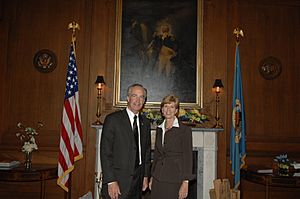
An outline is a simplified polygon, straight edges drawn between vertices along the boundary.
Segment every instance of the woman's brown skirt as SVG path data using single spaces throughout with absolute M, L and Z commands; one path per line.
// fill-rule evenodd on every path
M 153 179 L 152 184 L 151 195 L 151 199 L 178 199 L 179 195 L 178 196 L 180 185 L 181 187 L 181 183 L 172 183 L 160 182 L 154 178 Z

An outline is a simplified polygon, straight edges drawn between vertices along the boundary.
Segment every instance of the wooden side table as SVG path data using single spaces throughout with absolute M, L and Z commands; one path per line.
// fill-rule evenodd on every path
M 9 170 L 0 170 L 0 181 L 5 182 L 40 182 L 40 199 L 44 199 L 45 197 L 45 189 L 46 181 L 49 180 L 56 179 L 57 177 L 57 165 L 33 165 L 32 169 L 28 171 L 25 171 L 24 165 L 20 165 L 20 166 L 13 168 Z M 65 192 L 65 199 L 70 198 L 70 193 Z
M 260 173 L 256 172 L 261 168 L 255 167 L 250 167 L 242 170 L 241 177 L 246 180 L 257 184 L 265 185 L 265 199 L 269 199 L 270 186 L 271 187 L 280 187 L 285 188 L 283 187 L 294 188 L 300 188 L 300 176 L 296 176 L 292 175 L 295 173 L 291 173 L 290 172 L 288 176 L 282 176 L 277 173 Z

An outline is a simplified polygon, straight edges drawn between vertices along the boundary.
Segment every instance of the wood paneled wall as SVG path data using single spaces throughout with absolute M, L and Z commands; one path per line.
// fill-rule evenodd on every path
M 271 1 L 240 1 L 236 4 L 238 12 L 239 20 L 238 24 L 245 31 L 245 37 L 241 42 L 240 47 L 244 92 L 245 106 L 247 114 L 247 139 L 249 150 L 270 151 L 285 151 L 290 152 L 295 151 L 300 140 L 298 130 L 300 125 L 297 121 L 299 117 L 299 109 L 296 104 L 300 98 L 300 94 L 297 91 L 297 85 L 300 72 L 298 64 L 300 60 L 297 55 L 300 40 L 297 36 L 300 30 L 299 17 L 299 5 L 290 3 L 275 4 Z M 273 56 L 279 59 L 282 64 L 282 73 L 278 78 L 271 80 L 264 79 L 260 74 L 258 68 L 260 61 L 269 56 Z M 231 66 L 228 73 L 230 84 L 232 84 L 232 79 L 233 69 Z M 234 48 L 234 41 L 228 43 L 228 47 Z M 236 26 L 228 20 L 231 27 Z M 233 56 L 229 54 L 231 62 Z M 231 91 L 228 95 L 231 96 Z M 295 144 L 295 147 L 290 146 Z
M 66 71 L 70 47 L 71 33 L 66 26 L 73 21 L 79 22 L 81 29 L 77 33 L 77 63 L 78 67 L 81 111 L 84 134 L 84 159 L 76 163 L 72 181 L 72 198 L 77 198 L 93 188 L 95 152 L 95 131 L 90 126 L 96 118 L 96 89 L 94 83 L 97 75 L 104 75 L 106 83 L 103 106 L 103 119 L 106 113 L 113 111 L 114 66 L 115 0 L 75 0 L 71 1 L 47 0 L 36 1 L 32 0 L 5 0 L 0 2 L 0 107 L 0 155 L 13 157 L 22 161 L 24 156 L 20 150 L 21 144 L 15 136 L 17 123 L 22 122 L 28 125 L 34 125 L 39 120 L 45 124 L 37 138 L 40 151 L 33 153 L 33 163 L 44 163 L 57 164 L 57 159 L 61 117 L 65 85 Z M 299 80 L 299 58 L 298 54 L 300 43 L 298 36 L 300 32 L 300 2 L 296 0 L 285 1 L 273 0 L 203 0 L 203 82 L 204 104 L 214 115 L 214 94 L 210 91 L 215 78 L 221 78 L 225 88 L 221 95 L 220 110 L 224 131 L 219 135 L 218 174 L 220 178 L 231 177 L 228 157 L 231 122 L 231 107 L 235 49 L 235 42 L 232 32 L 234 28 L 239 27 L 244 30 L 245 36 L 241 41 L 240 48 L 247 129 L 247 163 L 270 165 L 274 156 L 279 153 L 288 152 L 292 158 L 300 160 L 300 138 L 298 118 L 300 118 L 300 109 L 297 103 L 300 97 L 297 87 Z M 39 49 L 50 49 L 56 54 L 58 62 L 57 67 L 53 72 L 46 74 L 36 71 L 32 63 L 34 55 Z M 258 69 L 259 61 L 268 56 L 276 56 L 282 63 L 282 74 L 274 80 L 265 80 L 260 74 Z M 52 180 L 47 185 L 46 198 L 62 198 L 64 192 Z M 263 198 L 262 188 L 251 184 L 245 190 L 244 198 Z M 17 192 L 24 192 L 23 198 L 28 198 L 36 192 L 34 186 L 17 185 L 21 187 Z M 0 192 L 17 199 L 19 195 L 14 196 L 15 189 L 0 185 Z M 279 193 L 283 190 L 275 190 Z
M 291 159 L 299 161 L 300 142 L 299 123 L 299 113 L 300 109 L 297 105 L 300 99 L 300 95 L 296 87 L 299 82 L 300 73 L 299 66 L 300 59 L 297 55 L 299 48 L 300 41 L 298 36 L 300 29 L 300 1 L 265 1 L 245 0 L 243 1 L 232 1 L 232 6 L 229 6 L 228 19 L 228 32 L 238 26 L 244 30 L 245 36 L 241 41 L 240 46 L 240 54 L 242 71 L 244 98 L 246 117 L 247 162 L 249 166 L 256 165 L 271 166 L 275 155 L 284 153 L 288 153 Z M 272 80 L 266 80 L 261 76 L 258 68 L 261 60 L 271 56 L 275 57 L 281 61 L 282 65 L 282 71 L 279 77 Z M 242 181 L 244 198 L 264 198 L 264 186 Z M 228 36 L 228 82 L 229 86 L 233 85 L 234 63 L 234 54 L 229 52 L 235 48 L 235 43 L 231 35 Z M 271 193 L 270 198 L 296 198 L 300 191 L 296 189 L 271 189 Z M 231 113 L 229 108 L 227 114 L 227 132 L 230 132 L 230 123 Z M 231 106 L 232 89 L 228 89 L 228 100 L 227 107 Z M 227 144 L 229 141 L 229 136 L 227 136 Z M 231 175 L 228 170 L 227 176 Z M 288 192 L 284 195 L 282 191 Z
M 42 163 L 57 164 L 60 129 L 66 78 L 66 71 L 69 55 L 71 39 L 71 31 L 67 29 L 69 23 L 75 21 L 80 24 L 81 30 L 77 32 L 77 57 L 80 98 L 82 121 L 84 132 L 84 159 L 76 163 L 75 170 L 72 181 L 72 198 L 77 198 L 93 188 L 94 164 L 94 149 L 95 143 L 89 145 L 88 140 L 96 140 L 88 137 L 96 133 L 90 130 L 89 109 L 89 99 L 94 98 L 94 94 L 90 97 L 89 83 L 90 63 L 92 8 L 92 1 L 25 1 L 16 0 L 12 1 L 4 1 L 4 11 L 1 23 L 3 27 L 0 34 L 4 38 L 2 43 L 1 54 L 4 58 L 1 67 L 1 82 L 3 86 L 1 93 L 1 123 L 1 154 L 5 156 L 9 155 L 23 162 L 23 155 L 20 150 L 21 144 L 15 135 L 17 130 L 16 125 L 19 121 L 26 125 L 33 126 L 39 121 L 44 122 L 44 127 L 40 129 L 37 139 L 39 151 L 33 153 L 33 164 Z M 57 57 L 57 67 L 52 73 L 41 73 L 36 70 L 33 65 L 33 58 L 36 52 L 41 49 L 48 49 L 53 51 Z M 52 198 L 62 198 L 63 192 L 55 183 L 55 179 L 47 184 L 47 191 Z M 6 189 L 11 193 L 12 198 L 18 198 L 14 186 L 10 189 Z M 26 194 L 29 190 L 25 191 L 21 186 L 20 192 L 24 191 L 24 198 L 27 198 Z M 34 192 L 36 192 L 36 186 L 31 186 Z M 92 147 L 87 150 L 87 146 Z M 2 189 L 0 193 L 5 193 Z

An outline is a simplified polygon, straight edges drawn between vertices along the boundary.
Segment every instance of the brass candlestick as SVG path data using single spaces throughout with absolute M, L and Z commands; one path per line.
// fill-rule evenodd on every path
M 219 104 L 220 100 L 219 93 L 220 93 L 222 88 L 224 87 L 222 83 L 221 79 L 216 79 L 213 86 L 213 90 L 216 94 L 216 106 L 215 110 L 216 110 L 215 116 L 216 124 L 215 123 L 214 128 L 223 128 L 223 126 L 220 122 L 219 109 Z
M 96 82 L 95 83 L 97 86 L 97 108 L 96 115 L 97 119 L 93 124 L 97 125 L 101 125 L 103 124 L 100 119 L 101 115 L 102 101 L 102 87 L 105 85 L 104 78 L 103 76 L 97 76 Z

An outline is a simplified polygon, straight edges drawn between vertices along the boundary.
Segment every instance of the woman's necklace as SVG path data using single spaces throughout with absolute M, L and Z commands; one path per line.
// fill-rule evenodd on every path
M 169 127 L 165 127 L 166 130 L 169 130 L 173 127 L 171 126 Z
M 170 122 L 171 125 L 168 125 L 166 121 L 165 125 L 165 129 L 168 130 L 170 130 L 173 126 L 173 122 Z

